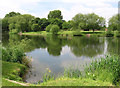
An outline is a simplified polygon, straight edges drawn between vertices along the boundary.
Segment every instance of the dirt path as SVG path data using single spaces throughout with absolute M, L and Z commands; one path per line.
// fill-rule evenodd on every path
M 28 86 L 30 85 L 26 83 L 22 83 L 11 80 L 7 79 L 4 80 L 6 80 L 13 83 L 19 84 L 23 86 Z

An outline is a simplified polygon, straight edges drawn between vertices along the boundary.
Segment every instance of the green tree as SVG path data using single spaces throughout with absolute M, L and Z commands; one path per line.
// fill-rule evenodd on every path
M 37 18 L 36 18 L 31 21 L 33 25 L 34 24 L 38 24 L 40 19 L 38 16 Z
M 120 21 L 119 17 L 120 15 L 116 14 L 118 15 L 113 15 L 115 16 L 111 17 L 108 23 L 109 27 L 108 26 L 109 30 L 113 30 L 113 31 L 117 30 L 120 31 Z
M 50 32 L 50 30 L 52 26 L 51 24 L 47 26 L 45 30 L 48 32 Z
M 63 21 L 61 19 L 55 18 L 56 19 L 51 18 L 53 19 L 49 19 L 50 24 L 57 25 L 61 28 L 59 29 L 62 29 L 62 25 Z
M 74 15 L 76 16 L 72 18 L 72 27 L 75 29 L 79 29 L 79 26 L 81 25 L 79 25 L 81 22 L 85 25 L 87 24 L 85 23 L 86 21 L 85 15 L 83 14 L 76 14 L 78 15 Z M 86 26 L 84 26 L 84 27 L 85 27 Z
M 34 24 L 31 26 L 32 30 L 36 32 L 37 31 L 41 31 L 41 29 L 39 25 L 38 24 Z
M 7 17 L 5 18 L 3 18 L 2 21 L 2 30 L 4 31 L 8 31 L 9 29 L 9 23 L 8 22 L 9 18 Z
M 15 17 L 13 16 L 21 15 L 18 11 L 17 13 L 15 12 L 11 12 L 7 14 L 6 13 L 5 17 Z
M 103 17 L 99 17 L 99 16 L 93 13 L 89 14 L 77 14 L 74 18 L 73 16 L 72 22 L 73 20 L 72 25 L 74 29 L 82 29 L 87 30 L 92 29 L 94 31 L 96 29 L 100 30 L 101 29 L 104 27 L 105 27 L 105 19 Z
M 39 20 L 38 23 L 41 27 L 42 30 L 46 30 L 44 29 L 49 25 L 49 21 L 45 18 L 43 18 Z
M 9 28 L 10 30 L 15 29 L 15 24 L 13 23 L 12 22 L 9 26 Z
M 50 11 L 48 15 L 48 19 L 54 18 L 63 19 L 63 15 L 62 17 L 61 12 L 60 10 L 53 10 L 55 11 Z
M 13 25 L 14 23 L 15 27 L 13 27 L 10 26 L 9 29 L 12 30 L 12 28 L 14 29 L 18 29 L 19 33 L 21 31 L 22 32 L 27 31 L 31 31 L 31 23 L 30 25 L 31 20 L 35 19 L 33 18 L 35 17 L 28 14 L 23 14 L 25 15 L 20 15 L 12 17 L 10 17 L 8 22 L 9 24 L 10 25 L 12 24 Z
M 70 28 L 70 26 L 68 22 L 63 22 L 62 27 L 62 29 L 66 29 Z
M 56 34 L 60 29 L 58 25 L 52 25 L 51 30 L 50 28 L 50 32 L 53 32 L 51 33 Z

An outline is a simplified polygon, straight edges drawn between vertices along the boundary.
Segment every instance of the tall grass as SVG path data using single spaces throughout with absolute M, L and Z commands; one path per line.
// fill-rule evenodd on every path
M 82 73 L 79 69 L 67 68 L 69 69 L 65 69 L 64 72 L 64 77 L 73 78 L 77 78 L 82 77 Z
M 116 85 L 120 83 L 120 63 L 119 59 L 120 60 L 119 56 L 115 55 L 111 56 L 110 55 L 106 55 L 105 57 L 98 60 L 92 61 L 92 62 L 88 67 L 86 64 L 86 69 L 85 67 L 84 72 L 80 71 L 79 69 L 69 68 L 64 70 L 64 74 L 62 76 L 55 78 L 55 75 L 48 74 L 50 73 L 48 71 L 43 77 L 43 81 L 42 81 L 43 83 L 48 81 L 58 79 L 69 78 L 73 78 L 77 79 L 81 78 L 82 81 L 82 78 L 87 78 L 88 80 L 88 78 L 93 80 L 105 82 L 109 82 L 113 84 L 114 85 Z
M 108 56 L 104 56 L 106 57 L 99 59 L 101 60 L 96 61 L 98 60 L 92 62 L 90 66 L 88 67 L 86 67 L 85 72 L 86 73 L 85 77 L 90 78 L 92 78 L 94 80 L 100 80 L 110 82 L 114 84 L 116 84 L 120 82 L 120 60 L 119 56 L 114 55 L 112 56 L 106 55 Z

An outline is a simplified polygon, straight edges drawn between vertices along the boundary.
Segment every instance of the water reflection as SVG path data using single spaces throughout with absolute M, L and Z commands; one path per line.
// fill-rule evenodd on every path
M 3 39 L 3 45 L 6 46 L 9 40 L 19 41 L 22 39 L 27 38 L 31 40 L 27 47 L 26 46 L 25 50 L 28 56 L 30 56 L 33 58 L 32 65 L 33 66 L 30 70 L 26 76 L 26 81 L 30 83 L 33 83 L 38 81 L 41 79 L 42 79 L 43 74 L 46 72 L 46 68 L 48 68 L 52 71 L 51 72 L 57 75 L 63 73 L 65 67 L 66 68 L 72 66 L 72 67 L 81 69 L 82 70 L 84 69 L 83 65 L 87 63 L 89 64 L 90 63 L 92 59 L 91 58 L 95 59 L 101 56 L 105 56 L 103 55 L 108 53 L 112 54 L 116 54 L 120 53 L 119 48 L 120 50 L 119 42 L 120 44 L 120 38 L 113 38 L 95 37 L 71 37 L 67 38 L 58 36 L 51 35 L 53 36 L 48 36 L 44 37 L 40 36 L 25 36 L 13 35 L 8 36 L 4 36 Z
M 76 38 L 72 38 L 72 39 L 69 44 L 70 44 L 71 50 L 74 54 L 75 55 L 79 57 L 81 56 L 94 57 L 98 55 L 103 53 L 104 49 L 104 39 L 102 38 L 95 37 L 97 38 L 93 37 L 84 37 L 78 38 L 80 37 L 74 37 Z

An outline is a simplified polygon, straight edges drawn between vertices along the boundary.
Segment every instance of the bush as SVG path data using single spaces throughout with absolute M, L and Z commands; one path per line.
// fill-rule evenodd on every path
M 26 65 L 27 65 L 29 61 L 28 60 L 27 58 L 26 60 L 26 55 L 24 53 L 24 48 L 27 47 L 27 43 L 29 43 L 29 40 L 24 39 L 18 42 L 16 41 L 17 42 L 13 41 L 9 41 L 11 42 L 7 45 L 9 46 L 5 48 L 3 46 L 2 49 L 2 60 L 4 61 L 11 62 L 15 62 L 20 63 Z
M 56 34 L 60 29 L 58 25 L 52 25 L 51 29 L 50 30 L 51 33 Z
M 12 31 L 11 29 L 9 33 L 12 34 L 17 34 L 18 32 L 18 30 L 16 29 L 12 29 Z
M 2 60 L 4 61 L 13 62 L 17 62 L 22 63 L 22 59 L 25 55 L 23 50 L 17 47 L 9 47 L 11 48 L 6 47 L 8 48 L 3 48 L 2 53 Z
M 77 30 L 73 32 L 73 35 L 76 36 L 82 36 L 83 35 L 78 28 Z
M 50 32 L 50 30 L 52 26 L 51 24 L 47 26 L 45 30 L 47 31 L 45 32 Z
M 117 31 L 114 31 L 114 37 L 119 37 L 120 35 L 119 31 L 115 30 Z
M 33 24 L 31 27 L 32 31 L 38 32 L 36 31 L 41 31 L 41 27 L 37 24 Z
M 105 34 L 107 37 L 111 37 L 114 36 L 114 35 L 111 30 L 109 30 L 105 32 Z

